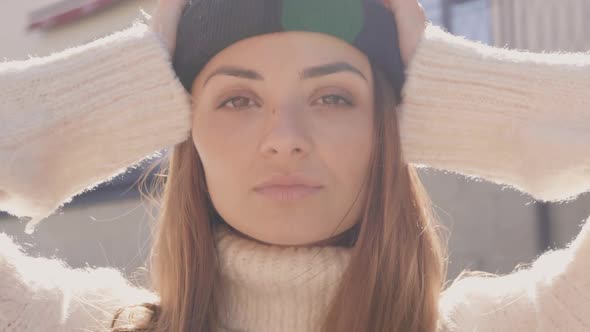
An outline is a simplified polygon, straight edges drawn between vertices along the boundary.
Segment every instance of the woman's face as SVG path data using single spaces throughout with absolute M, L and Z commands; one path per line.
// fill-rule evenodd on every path
M 239 232 L 263 242 L 282 245 L 307 245 L 327 239 L 348 229 L 360 220 L 365 193 L 364 182 L 367 173 L 372 144 L 373 114 L 373 83 L 370 63 L 364 54 L 344 41 L 328 35 L 310 32 L 281 32 L 244 39 L 223 50 L 210 60 L 193 83 L 193 140 L 203 164 L 207 184 L 213 204 L 223 219 Z

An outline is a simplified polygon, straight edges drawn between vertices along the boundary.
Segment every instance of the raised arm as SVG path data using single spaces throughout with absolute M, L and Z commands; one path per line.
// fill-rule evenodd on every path
M 27 256 L 21 250 L 6 234 L 0 233 L 0 331 L 7 332 L 27 331 L 32 332 L 83 331 L 107 331 L 116 311 L 121 308 L 145 302 L 154 303 L 158 301 L 157 295 L 144 289 L 133 286 L 115 269 L 106 268 L 90 269 L 71 269 L 58 260 Z
M 551 201 L 570 198 L 590 189 L 590 98 L 586 95 L 590 88 L 590 54 L 536 54 L 492 47 L 451 35 L 429 24 L 408 68 L 408 77 L 404 92 L 404 101 L 400 113 L 401 136 L 405 156 L 408 162 L 456 172 L 470 176 L 481 177 L 499 184 L 508 185 L 529 193 L 537 199 Z
M 484 178 L 500 184 L 513 186 L 541 200 L 560 200 L 570 198 L 590 189 L 590 98 L 585 95 L 590 88 L 590 54 L 535 54 L 491 47 L 451 35 L 434 26 L 428 26 L 409 67 L 400 122 L 404 153 L 408 162 L 456 172 L 465 175 Z M 590 326 L 590 222 L 586 221 L 582 230 L 575 240 L 566 248 L 545 253 L 528 267 L 502 277 L 467 277 L 453 284 L 442 294 L 440 306 L 442 331 L 587 331 Z
M 136 23 L 131 27 L 85 45 L 69 49 L 47 57 L 18 62 L 0 63 L 0 209 L 19 217 L 28 216 L 37 221 L 47 216 L 76 195 L 122 172 L 129 166 L 160 150 L 186 140 L 190 131 L 190 98 L 176 77 L 171 65 L 167 46 L 146 24 Z

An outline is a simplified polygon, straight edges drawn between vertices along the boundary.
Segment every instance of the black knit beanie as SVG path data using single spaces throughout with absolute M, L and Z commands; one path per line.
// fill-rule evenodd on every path
M 399 48 L 396 24 L 392 13 L 382 4 L 381 0 L 190 0 L 180 18 L 176 47 L 173 63 L 174 70 L 185 88 L 190 93 L 194 79 L 210 59 L 223 49 L 240 40 L 262 34 L 285 31 L 307 31 L 325 33 L 339 38 L 351 44 L 368 56 L 372 65 L 383 71 L 395 90 L 396 98 L 400 101 L 401 90 L 405 79 L 404 70 Z

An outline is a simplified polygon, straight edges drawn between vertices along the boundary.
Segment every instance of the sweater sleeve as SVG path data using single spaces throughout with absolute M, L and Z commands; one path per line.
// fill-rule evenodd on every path
M 85 269 L 70 269 L 59 260 L 27 256 L 6 234 L 0 233 L 0 331 L 9 332 L 25 331 L 32 332 L 101 331 L 108 331 L 115 313 L 118 309 L 146 302 L 155 304 L 158 300 L 157 295 L 145 289 L 132 285 L 116 270 L 111 268 Z M 132 319 L 121 317 L 120 321 L 139 321 L 141 317 Z
M 590 53 L 539 54 L 492 47 L 452 35 L 433 25 L 429 24 L 414 58 L 408 67 L 408 78 L 403 93 L 404 100 L 400 112 L 400 133 L 406 162 L 450 171 L 473 177 L 481 177 L 498 184 L 507 185 L 528 193 L 538 200 L 555 201 L 572 198 L 590 188 L 590 98 L 586 95 L 590 88 Z
M 0 209 L 19 217 L 32 217 L 34 223 L 48 216 L 74 196 L 116 176 L 132 165 L 160 150 L 186 140 L 190 131 L 190 98 L 176 77 L 167 52 L 159 37 L 143 23 L 135 23 L 131 27 L 81 46 L 71 48 L 44 58 L 34 58 L 24 61 L 0 63 Z
M 504 331 L 508 332 L 527 331 L 590 331 L 590 221 L 587 220 L 581 232 L 572 243 L 563 249 L 546 252 L 529 266 L 503 276 L 471 276 L 459 279 L 443 292 L 439 304 L 440 308 L 442 331 L 476 331 L 481 332 Z
M 404 154 L 408 162 L 451 171 L 473 177 L 481 177 L 499 184 L 512 186 L 541 200 L 560 200 L 574 197 L 590 188 L 590 98 L 584 95 L 590 88 L 590 54 L 537 54 L 491 47 L 451 35 L 434 26 L 428 26 L 415 57 L 409 67 L 407 84 L 404 90 L 404 102 L 400 111 L 400 126 Z M 566 248 L 545 253 L 529 265 L 505 276 L 469 276 L 458 280 L 442 293 L 440 304 L 441 322 L 444 331 L 590 331 L 590 221 L 586 221 L 579 235 Z

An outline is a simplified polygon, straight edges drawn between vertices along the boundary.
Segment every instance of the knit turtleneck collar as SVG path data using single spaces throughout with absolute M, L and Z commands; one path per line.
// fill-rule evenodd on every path
M 284 331 L 316 331 L 320 325 L 322 317 L 349 261 L 351 249 L 342 247 L 284 247 L 268 245 L 244 238 L 220 226 L 217 230 L 217 239 L 222 281 L 221 321 L 226 330 L 243 332 Z

